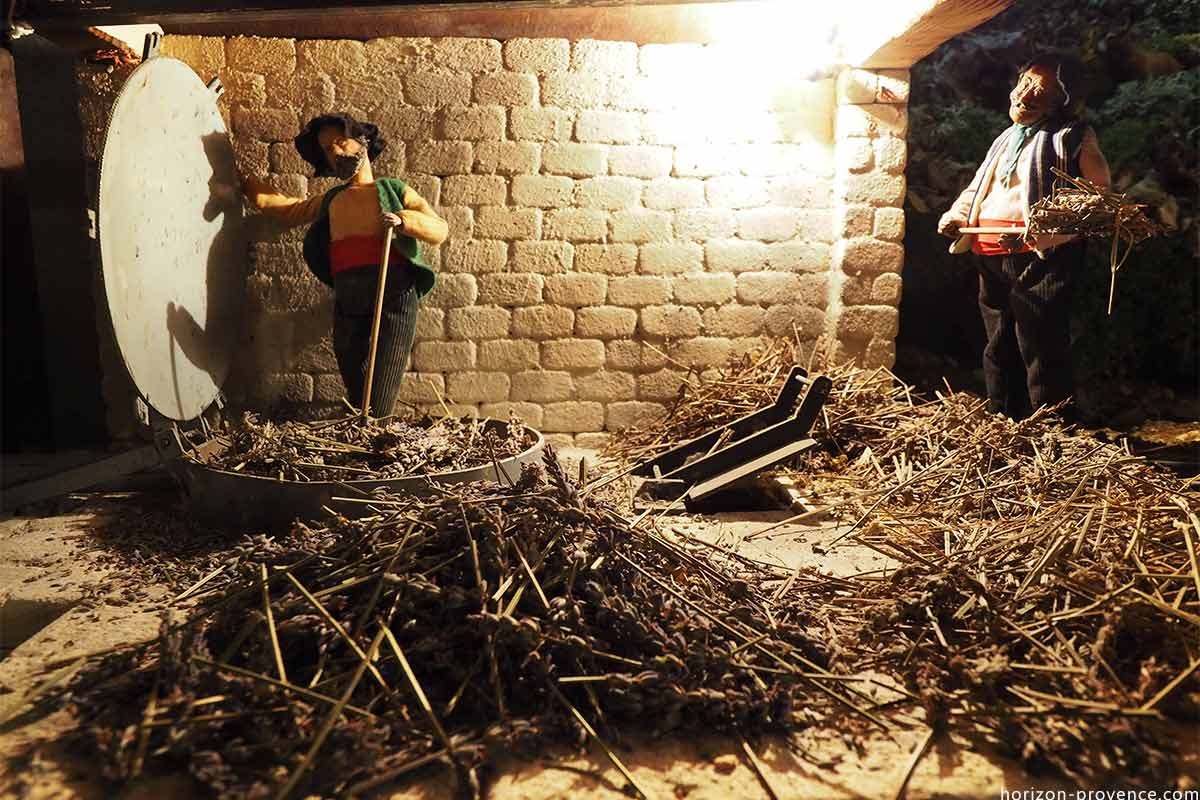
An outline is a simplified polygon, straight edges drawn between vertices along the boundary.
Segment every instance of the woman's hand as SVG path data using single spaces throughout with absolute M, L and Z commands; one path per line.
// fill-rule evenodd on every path
M 384 226 L 388 228 L 403 227 L 404 225 L 404 220 L 399 214 L 387 212 L 382 212 L 382 218 Z

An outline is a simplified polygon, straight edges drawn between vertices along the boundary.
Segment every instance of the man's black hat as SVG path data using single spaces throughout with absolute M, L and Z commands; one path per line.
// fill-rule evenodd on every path
M 370 123 L 356 121 L 351 115 L 343 113 L 322 114 L 309 121 L 302 132 L 294 140 L 294 144 L 301 157 L 313 166 L 317 177 L 332 177 L 336 174 L 333 168 L 328 162 L 318 140 L 319 131 L 326 126 L 340 127 L 345 135 L 351 138 L 361 138 L 366 140 L 368 159 L 373 162 L 385 149 L 387 145 L 386 139 L 380 134 L 377 126 Z

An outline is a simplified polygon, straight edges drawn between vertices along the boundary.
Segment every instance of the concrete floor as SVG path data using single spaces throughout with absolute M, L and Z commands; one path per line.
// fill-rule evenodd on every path
M 72 724 L 65 711 L 41 717 L 28 713 L 28 703 L 43 685 L 66 679 L 72 667 L 47 672 L 46 665 L 154 636 L 158 625 L 157 611 L 171 595 L 165 587 L 148 585 L 99 565 L 87 548 L 97 512 L 84 509 L 62 515 L 33 518 L 0 517 L 0 645 L 12 648 L 0 664 L 0 798 L 19 790 L 28 798 L 99 798 L 108 796 L 92 775 L 92 766 L 70 756 L 53 740 Z M 928 731 L 916 717 L 901 718 L 892 732 L 865 731 L 843 720 L 820 720 L 797 736 L 790 748 L 781 740 L 762 741 L 756 751 L 770 785 L 780 798 L 878 798 L 895 796 L 913 755 Z M 894 566 L 870 549 L 847 545 L 825 554 L 825 546 L 840 532 L 835 524 L 788 525 L 756 539 L 756 534 L 785 517 L 788 511 L 664 517 L 664 529 L 682 538 L 691 536 L 751 558 L 790 568 L 808 564 L 830 574 L 846 575 Z M 746 798 L 769 797 L 736 742 L 718 738 L 646 741 L 633 738 L 618 752 L 637 780 L 653 797 Z M 948 739 L 938 740 L 920 761 L 906 790 L 909 798 L 998 798 L 1002 787 L 1073 788 L 1049 780 L 1029 777 L 1013 762 Z M 497 800 L 618 797 L 624 780 L 600 752 L 580 754 L 563 750 L 535 762 L 502 763 L 487 795 Z M 121 794 L 122 798 L 199 797 L 186 776 L 144 781 Z M 407 798 L 450 798 L 448 778 L 434 768 L 384 797 Z M 561 454 L 574 471 L 584 451 Z M 24 766 L 9 761 L 16 753 L 37 753 Z

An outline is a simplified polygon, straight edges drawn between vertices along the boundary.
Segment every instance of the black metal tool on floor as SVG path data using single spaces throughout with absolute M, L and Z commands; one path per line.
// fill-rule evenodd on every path
M 633 474 L 647 478 L 638 491 L 638 496 L 673 500 L 683 497 L 686 505 L 696 502 L 741 479 L 810 448 L 817 444 L 808 434 L 831 390 L 832 382 L 825 376 L 810 377 L 801 366 L 793 366 L 774 403 L 703 435 L 681 444 L 640 465 Z

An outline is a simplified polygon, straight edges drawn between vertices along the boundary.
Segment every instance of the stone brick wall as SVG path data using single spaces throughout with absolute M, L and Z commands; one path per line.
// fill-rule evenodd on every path
M 204 81 L 218 74 L 227 89 L 222 99 L 242 167 L 294 195 L 311 195 L 334 184 L 314 177 L 290 144 L 306 119 L 325 110 L 344 110 L 377 123 L 391 142 L 375 172 L 408 180 L 450 222 L 450 240 L 426 254 L 441 276 L 424 303 L 403 400 L 425 408 L 504 417 L 512 410 L 545 432 L 595 445 L 604 434 L 662 413 L 690 369 L 710 369 L 776 335 L 796 335 L 810 346 L 824 333 L 837 337 L 841 354 L 871 364 L 892 364 L 902 258 L 906 73 L 847 71 L 833 78 L 772 82 L 728 68 L 734 61 L 716 46 L 656 45 L 564 39 L 378 39 L 365 42 L 167 36 L 163 51 L 192 65 Z M 329 342 L 332 294 L 308 274 L 300 255 L 301 230 L 287 231 L 256 221 L 245 347 L 228 389 L 232 400 L 262 407 L 285 401 L 317 415 L 331 410 L 343 392 Z

